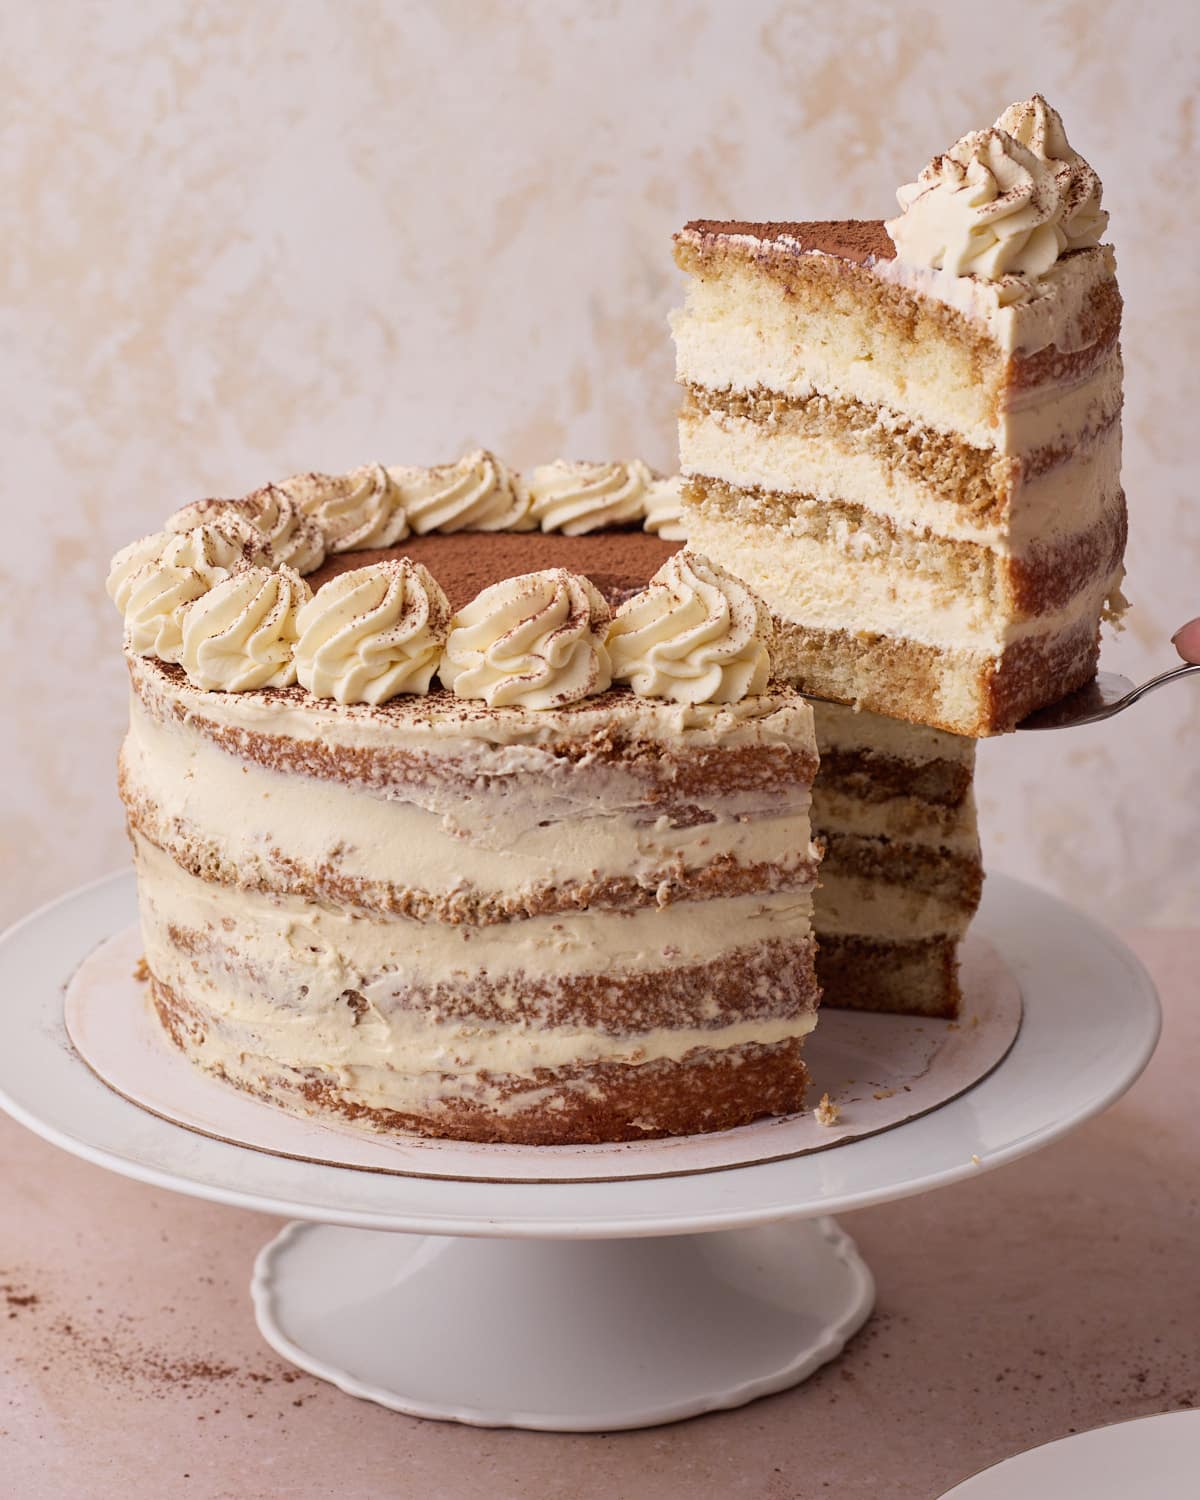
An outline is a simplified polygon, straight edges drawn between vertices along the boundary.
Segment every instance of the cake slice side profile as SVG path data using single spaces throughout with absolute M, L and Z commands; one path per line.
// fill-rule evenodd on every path
M 1007 111 L 995 129 L 965 138 L 900 194 L 906 210 L 894 221 L 779 223 L 692 221 L 676 238 L 676 260 L 689 277 L 685 306 L 672 318 L 684 401 L 679 426 L 690 542 L 744 579 L 764 597 L 780 622 L 780 666 L 804 691 L 960 734 L 982 736 L 1010 729 L 1023 715 L 1084 683 L 1095 671 L 1101 617 L 1119 610 L 1126 518 L 1120 479 L 1120 299 L 1095 176 L 1070 149 L 1050 106 L 1037 98 Z
M 818 944 L 817 969 L 824 1006 L 954 1017 L 962 1004 L 956 951 L 979 904 L 983 879 L 973 789 L 975 741 L 826 702 L 813 704 L 820 764 L 812 792 L 813 835 L 824 848 L 812 919 Z

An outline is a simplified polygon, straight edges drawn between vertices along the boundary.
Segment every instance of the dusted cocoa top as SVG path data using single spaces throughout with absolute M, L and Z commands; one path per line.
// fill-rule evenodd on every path
M 486 587 L 521 574 L 559 568 L 587 577 L 613 607 L 619 605 L 632 593 L 645 587 L 655 572 L 682 545 L 644 532 L 631 530 L 599 532 L 571 537 L 556 533 L 491 533 L 485 537 L 467 532 L 411 536 L 393 548 L 332 556 L 307 580 L 314 590 L 344 571 L 403 556 L 427 567 L 444 589 L 455 612 L 461 610 Z
M 863 263 L 869 259 L 890 260 L 895 257 L 895 247 L 881 220 L 755 222 L 699 219 L 688 222 L 682 233 L 703 236 L 746 236 L 766 242 L 794 241 L 803 252 L 817 252 L 855 263 Z

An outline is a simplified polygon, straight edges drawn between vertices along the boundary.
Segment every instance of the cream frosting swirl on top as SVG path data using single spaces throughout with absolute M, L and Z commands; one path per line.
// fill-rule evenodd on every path
M 298 573 L 286 566 L 278 569 L 259 567 L 244 569 L 217 583 L 182 613 L 182 647 L 178 658 L 190 682 L 201 689 L 234 692 L 290 685 L 296 681 L 294 650 L 297 637 L 296 618 L 298 609 L 312 594 Z
M 242 568 L 273 566 L 274 559 L 269 543 L 256 529 L 244 522 L 221 520 L 203 523 L 184 532 L 171 534 L 161 553 L 161 560 L 168 565 L 192 568 L 201 575 L 210 588 Z
M 304 514 L 313 518 L 321 528 L 327 549 L 331 553 L 392 547 L 408 536 L 408 525 L 398 491 L 382 465 L 370 464 L 341 475 L 314 473 L 294 475 L 277 486 L 296 502 Z
M 932 159 L 915 181 L 897 190 L 902 214 L 885 225 L 902 262 L 995 281 L 1011 276 L 1036 278 L 1051 268 L 1067 241 L 1061 226 L 1060 184 L 1045 162 L 1003 130 L 993 128 L 965 135 L 946 153 Z
M 612 677 L 603 638 L 612 611 L 589 579 L 558 568 L 517 576 L 488 587 L 452 619 L 439 674 L 443 683 L 459 697 L 485 700 L 489 707 L 516 705 L 532 709 L 556 709 L 607 689 Z
M 186 610 L 209 591 L 210 585 L 199 572 L 189 567 L 171 564 L 160 559 L 146 564 L 134 574 L 125 593 L 124 610 L 126 645 L 134 654 L 154 657 L 167 662 L 179 662 L 182 651 L 182 626 Z
M 134 579 L 139 572 L 148 565 L 158 561 L 171 537 L 170 531 L 165 530 L 142 537 L 118 551 L 112 558 L 106 581 L 106 590 L 119 611 L 126 613 Z
M 424 566 L 402 557 L 340 574 L 323 585 L 299 612 L 296 663 L 299 683 L 316 696 L 346 703 L 380 704 L 399 694 L 426 694 L 447 638 L 451 611 L 444 591 Z
M 644 530 L 656 534 L 665 540 L 687 540 L 687 534 L 682 515 L 682 500 L 683 480 L 681 475 L 653 479 L 646 492 Z
M 614 680 L 628 682 L 639 695 L 689 704 L 732 703 L 765 690 L 770 676 L 771 617 L 764 603 L 741 582 L 700 554 L 684 549 L 670 557 L 655 574 L 646 589 L 623 603 L 612 622 L 607 639 Z
M 302 574 L 318 569 L 326 556 L 325 541 L 319 524 L 303 512 L 293 497 L 277 485 L 269 484 L 240 499 L 207 499 L 191 503 L 175 512 L 166 522 L 168 530 L 183 532 L 207 522 L 230 528 L 246 525 L 268 541 L 275 563 L 289 566 Z
M 639 460 L 610 463 L 572 462 L 561 459 L 534 469 L 527 480 L 535 520 L 544 532 L 557 531 L 569 536 L 583 534 L 603 528 L 641 521 L 645 513 L 646 492 L 654 477 L 646 464 Z
M 1039 93 L 1030 99 L 1010 105 L 995 122 L 997 128 L 1018 141 L 1049 167 L 1059 186 L 1061 228 L 1065 238 L 1065 250 L 1088 248 L 1098 244 L 1108 224 L 1108 213 L 1101 208 L 1102 184 L 1094 169 L 1069 145 L 1061 116 Z
M 454 463 L 425 468 L 413 466 L 393 466 L 387 471 L 398 491 L 411 531 L 420 536 L 434 531 L 446 533 L 468 530 L 490 532 L 532 530 L 537 526 L 531 512 L 531 499 L 519 477 L 487 450 L 478 449 Z

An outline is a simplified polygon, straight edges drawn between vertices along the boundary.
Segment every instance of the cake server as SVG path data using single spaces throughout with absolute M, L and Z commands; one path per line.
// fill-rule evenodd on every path
M 1078 690 L 1031 714 L 1016 725 L 1017 730 L 1038 730 L 1057 729 L 1098 722 L 1122 712 L 1148 693 L 1168 683 L 1200 670 L 1200 663 L 1185 663 L 1162 673 L 1137 686 L 1127 676 L 1103 671 Z

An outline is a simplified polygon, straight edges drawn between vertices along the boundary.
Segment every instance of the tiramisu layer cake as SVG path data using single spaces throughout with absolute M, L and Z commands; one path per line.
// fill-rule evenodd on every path
M 454 467 L 303 476 L 239 502 L 201 502 L 115 559 L 109 588 L 125 614 L 133 709 L 119 774 L 135 852 L 150 994 L 167 1033 L 199 1066 L 288 1109 L 376 1128 L 488 1141 L 587 1142 L 716 1130 L 803 1105 L 802 1040 L 816 1022 L 809 801 L 816 760 L 811 708 L 791 689 L 770 682 L 767 611 L 742 584 L 698 556 L 641 529 L 635 466 L 547 466 L 526 484 L 478 454 Z M 523 532 L 446 534 L 466 505 L 475 523 L 495 517 Z M 410 534 L 413 515 L 439 518 L 422 536 Z
M 978 905 L 983 878 L 972 789 L 975 741 L 826 702 L 814 703 L 820 767 L 813 789 L 813 835 L 825 845 L 813 918 L 818 944 L 817 970 L 825 1005 L 948 1016 L 958 1013 L 957 947 Z
M 1069 146 L 1058 115 L 1039 97 L 1006 110 L 993 128 L 964 137 L 899 193 L 903 212 L 891 221 L 764 223 L 693 221 L 677 236 L 676 259 L 689 278 L 686 305 L 674 318 L 678 377 L 687 392 L 679 430 L 688 541 L 757 590 L 784 624 L 778 645 L 780 669 L 807 691 L 968 736 L 1008 730 L 1027 713 L 1084 683 L 1095 671 L 1101 617 L 1119 607 L 1126 522 L 1120 479 L 1120 302 L 1097 176 Z

